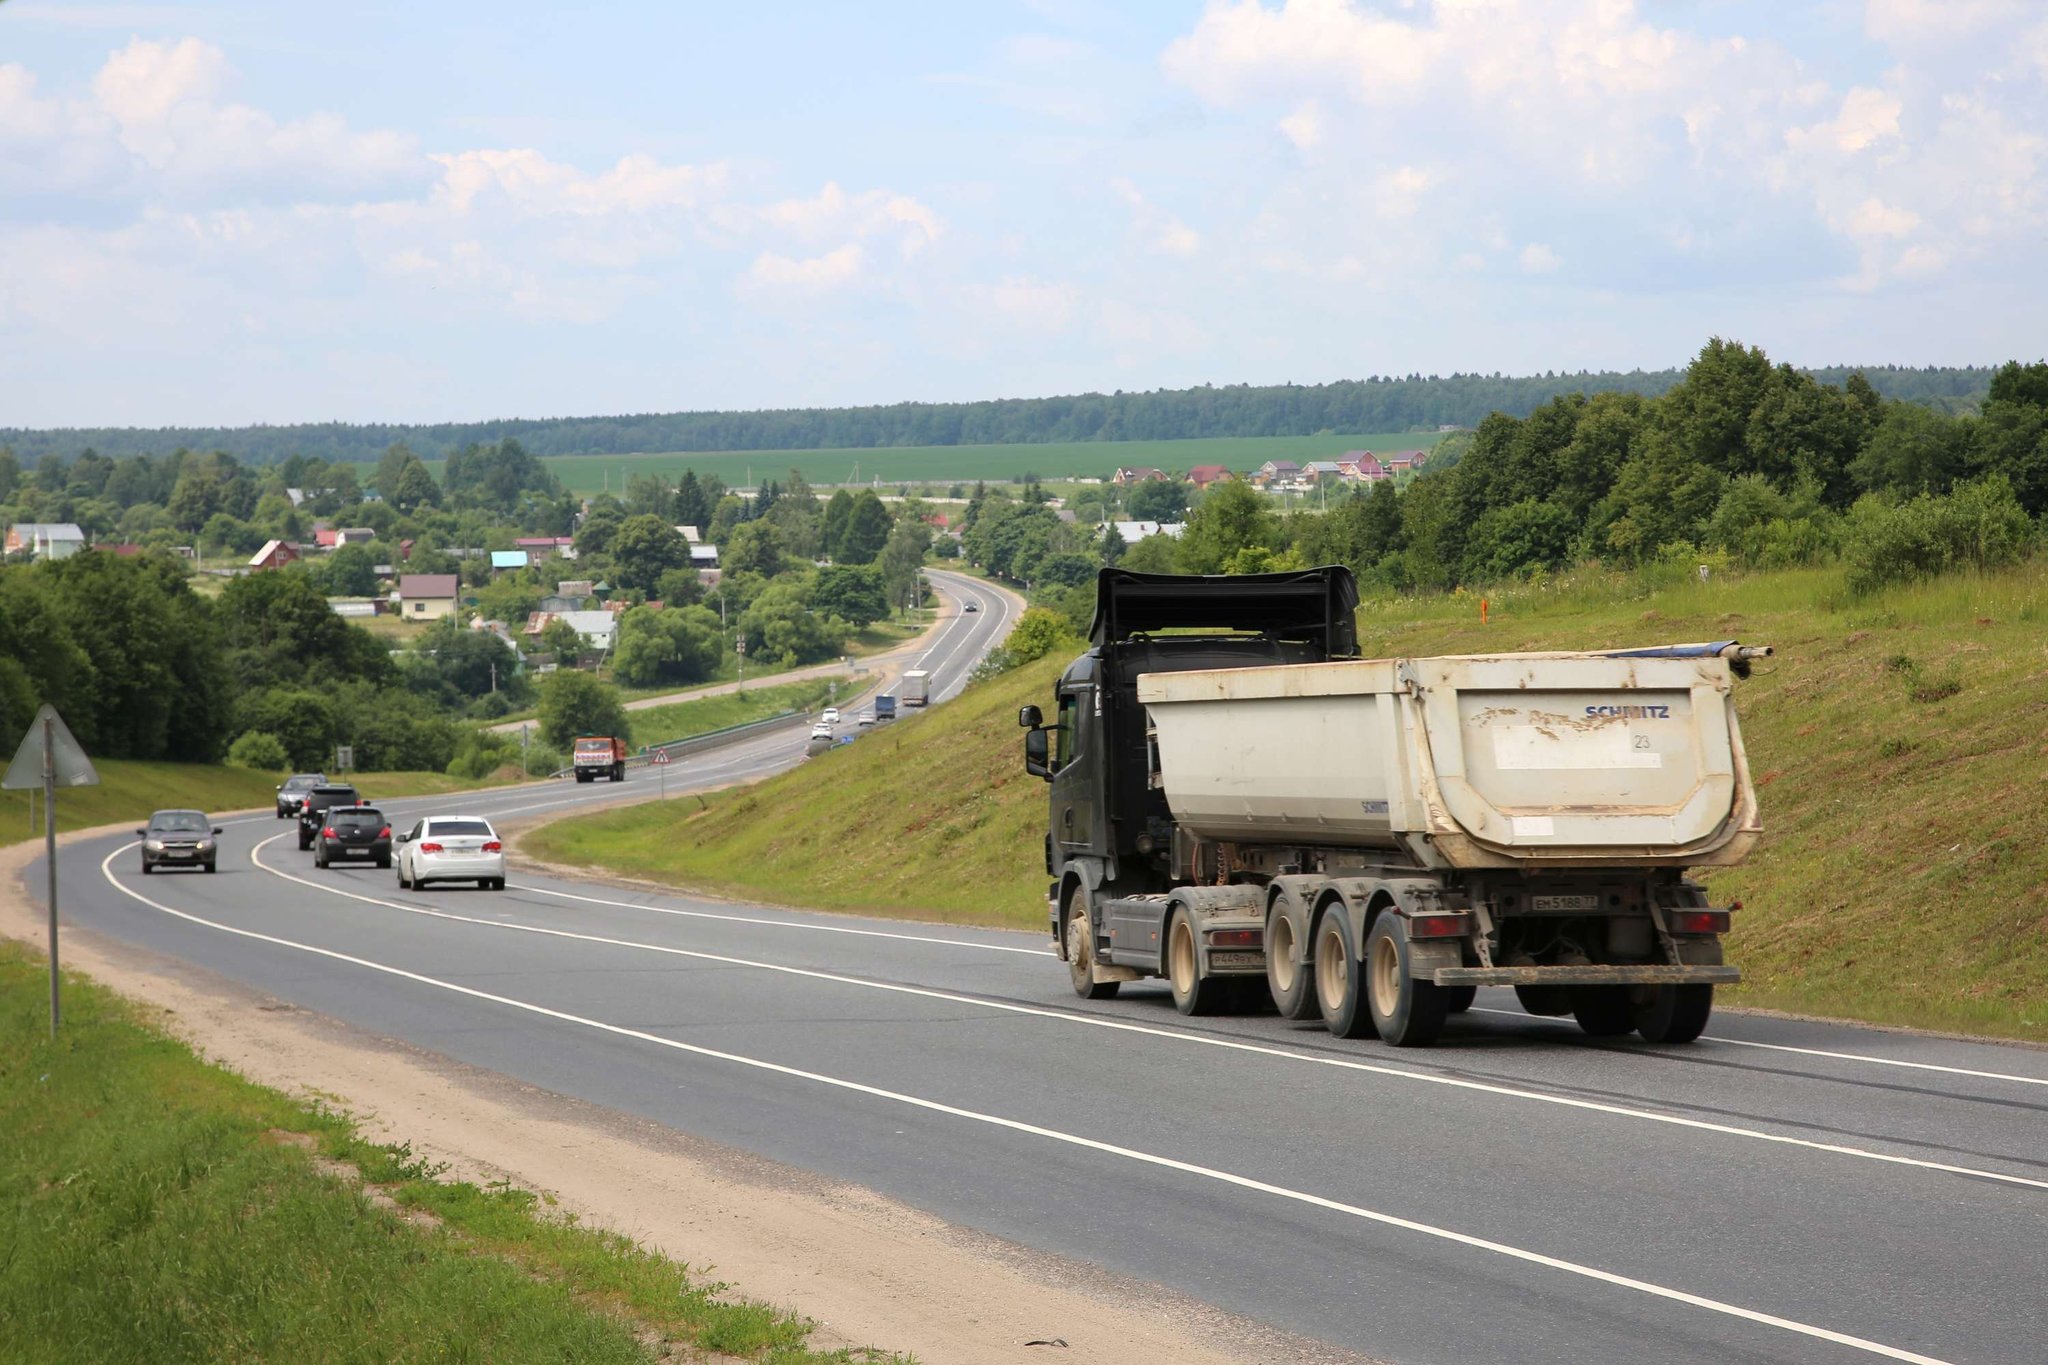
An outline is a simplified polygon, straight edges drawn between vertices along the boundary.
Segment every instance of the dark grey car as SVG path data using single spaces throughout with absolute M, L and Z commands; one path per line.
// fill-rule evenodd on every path
M 322 773 L 299 773 L 291 776 L 277 788 L 276 807 L 277 819 L 290 818 L 298 813 L 307 792 L 313 788 L 325 784 L 327 780 Z
M 142 840 L 141 853 L 142 872 L 148 874 L 167 866 L 202 867 L 208 874 L 216 871 L 217 849 L 216 837 L 222 832 L 203 811 L 173 809 L 154 812 L 147 826 L 135 831 Z

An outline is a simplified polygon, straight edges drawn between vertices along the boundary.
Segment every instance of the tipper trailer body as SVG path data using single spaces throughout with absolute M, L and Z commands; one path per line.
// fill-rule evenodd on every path
M 1427 1044 L 1481 984 L 1512 985 L 1532 1012 L 1574 1015 L 1589 1033 L 1689 1042 L 1706 1023 L 1714 986 L 1738 979 L 1719 949 L 1729 918 L 1685 872 L 1739 861 L 1760 834 L 1731 688 L 1762 650 L 1727 642 L 1621 651 L 1369 660 L 1354 657 L 1356 588 L 1347 569 L 1325 568 L 1294 573 L 1207 578 L 1102 571 L 1091 647 L 1057 684 L 1054 722 L 1026 707 L 1027 768 L 1051 782 L 1046 854 L 1051 929 L 1079 994 L 1102 999 L 1125 981 L 1164 975 L 1183 1013 L 1272 1003 L 1291 1018 L 1317 1018 L 1343 1037 L 1376 1032 L 1394 1044 Z

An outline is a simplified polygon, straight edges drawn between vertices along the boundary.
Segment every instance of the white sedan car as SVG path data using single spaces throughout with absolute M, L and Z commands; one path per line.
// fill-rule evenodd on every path
M 434 881 L 475 881 L 480 888 L 502 890 L 505 886 L 505 861 L 502 841 L 486 819 L 475 816 L 426 817 L 397 839 L 394 857 L 399 887 L 419 889 Z
M 828 725 L 836 725 L 840 719 L 839 709 L 835 706 L 829 706 L 823 710 L 820 723 Z

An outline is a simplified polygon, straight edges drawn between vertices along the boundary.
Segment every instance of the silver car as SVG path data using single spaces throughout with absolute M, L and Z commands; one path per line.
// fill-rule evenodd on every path
M 502 841 L 487 820 L 479 816 L 425 817 L 397 839 L 394 858 L 399 887 L 417 889 L 436 881 L 475 881 L 480 888 L 502 890 L 505 885 L 505 861 Z

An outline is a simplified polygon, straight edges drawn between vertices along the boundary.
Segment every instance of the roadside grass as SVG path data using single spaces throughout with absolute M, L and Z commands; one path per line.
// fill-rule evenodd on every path
M 274 806 L 276 788 L 285 775 L 222 766 L 100 759 L 94 761 L 101 785 L 60 789 L 57 797 L 58 829 L 62 831 L 126 822 L 142 823 L 157 808 L 194 808 L 214 813 Z M 347 774 L 368 798 L 385 799 L 468 790 L 494 782 L 472 782 L 429 771 Z M 39 791 L 0 791 L 0 845 L 42 835 L 43 797 Z
M 1023 773 L 1016 707 L 1029 700 L 1043 703 L 1065 659 L 1046 659 L 979 686 L 942 706 L 885 724 L 776 778 L 695 801 L 641 804 L 587 818 L 552 822 L 523 835 L 523 847 L 547 861 L 596 865 L 627 875 L 786 904 L 1006 927 L 1043 927 L 1045 785 Z
M 724 1288 L 618 1235 L 581 1227 L 524 1189 L 443 1181 L 405 1147 L 368 1143 L 345 1116 L 243 1081 L 147 1025 L 143 1009 L 79 977 L 67 976 L 63 1034 L 53 1044 L 47 1033 L 46 964 L 23 945 L 0 942 L 0 1143 L 1 1359 L 32 1361 L 316 1360 L 338 1362 L 644 1362 L 665 1359 L 669 1343 L 775 1365 L 839 1365 L 906 1358 L 867 1351 L 810 1351 L 806 1321 L 758 1303 L 727 1300 Z
M 929 484 L 942 496 L 953 483 L 1004 482 L 1034 473 L 1044 480 L 1109 477 L 1118 466 L 1155 466 L 1182 472 L 1196 464 L 1221 463 L 1241 472 L 1270 459 L 1324 459 L 1352 450 L 1391 451 L 1431 448 L 1441 436 L 1434 431 L 1334 435 L 932 446 L 548 456 L 543 461 L 573 494 L 590 497 L 609 487 L 616 496 L 632 476 L 659 475 L 675 481 L 685 469 L 716 476 L 733 487 L 750 487 L 766 479 L 784 479 L 793 467 L 815 486 L 855 485 L 871 482 Z M 429 469 L 440 479 L 444 461 L 427 461 Z
M 1837 567 L 1750 575 L 1626 575 L 1586 570 L 1478 593 L 1368 601 L 1359 614 L 1362 651 L 1370 656 L 1543 651 L 1733 638 L 1778 648 L 1735 693 L 1766 835 L 1746 864 L 1708 876 L 1716 901 L 1742 900 L 1727 952 L 1746 980 L 1721 996 L 1729 1004 L 2048 1042 L 2048 803 L 2041 798 L 2048 745 L 2048 564 L 2039 559 L 2000 574 L 1959 573 L 1854 599 Z M 704 812 L 651 805 L 555 823 L 527 835 L 526 844 L 557 862 L 586 862 L 635 876 L 781 903 L 962 922 L 1041 927 L 1045 787 L 1022 774 L 1015 706 L 1046 702 L 1061 660 L 1050 660 L 970 689 L 960 700 L 750 789 L 713 796 Z
M 758 721 L 792 711 L 812 711 L 826 705 L 836 683 L 839 693 L 851 695 L 855 685 L 849 674 L 833 678 L 815 678 L 777 686 L 749 687 L 746 691 L 628 712 L 636 748 L 686 738 L 724 728 Z

